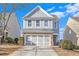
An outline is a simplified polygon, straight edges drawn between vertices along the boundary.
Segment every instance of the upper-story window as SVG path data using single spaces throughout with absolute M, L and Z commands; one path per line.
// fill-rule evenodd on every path
M 40 26 L 40 20 L 36 20 L 36 26 Z
M 56 28 L 57 23 L 55 21 L 53 25 L 54 25 L 54 28 Z
M 28 26 L 31 26 L 32 25 L 32 21 L 30 20 L 28 20 Z
M 48 26 L 48 20 L 45 20 L 44 22 L 44 26 Z

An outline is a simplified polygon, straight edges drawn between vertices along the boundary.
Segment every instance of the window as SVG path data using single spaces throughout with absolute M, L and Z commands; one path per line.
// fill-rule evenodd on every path
M 6 32 L 6 36 L 8 36 L 8 32 Z
M 28 26 L 31 26 L 31 20 L 28 20 Z
M 38 20 L 36 20 L 36 26 L 40 26 L 40 21 Z
M 69 30 L 69 34 L 71 34 L 71 30 Z
M 56 22 L 54 22 L 54 28 L 56 28 Z
M 48 20 L 45 20 L 44 22 L 44 26 L 48 26 Z

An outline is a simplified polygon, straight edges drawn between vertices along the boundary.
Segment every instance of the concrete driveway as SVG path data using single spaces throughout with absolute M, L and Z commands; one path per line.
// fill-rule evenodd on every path
M 44 48 L 33 46 L 23 46 L 23 47 L 19 49 L 11 54 L 9 55 L 12 56 L 57 56 L 57 53 L 51 48 L 50 47 L 46 48 L 42 47 Z

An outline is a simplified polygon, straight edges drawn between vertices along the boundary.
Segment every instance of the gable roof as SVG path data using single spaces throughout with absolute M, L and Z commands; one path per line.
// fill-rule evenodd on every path
M 71 17 L 71 19 L 70 17 L 67 23 L 67 27 L 68 26 L 77 34 L 79 34 L 79 18 L 75 17 Z
M 11 16 L 9 17 L 12 17 L 12 15 L 16 16 L 17 19 L 16 20 L 21 30 L 21 27 L 18 19 L 18 17 L 15 12 L 12 12 Z M 6 19 L 5 21 L 6 23 L 9 16 L 10 12 L 6 12 L 5 17 Z M 3 16 L 2 17 L 3 13 L 2 11 L 0 14 L 1 16 L 1 20 Z M 10 18 L 10 20 L 11 20 L 11 19 Z M 8 22 L 9 22 L 9 21 L 8 20 Z M 7 24 L 8 26 L 8 23 Z
M 33 9 L 31 10 L 33 11 L 31 11 L 24 16 L 23 18 L 28 18 L 33 17 L 31 18 L 36 17 L 48 17 L 53 18 L 53 16 L 49 14 L 43 9 L 39 6 L 37 6 Z M 40 14 L 36 12 L 38 12 L 39 10 Z M 35 14 L 37 15 L 34 15 Z

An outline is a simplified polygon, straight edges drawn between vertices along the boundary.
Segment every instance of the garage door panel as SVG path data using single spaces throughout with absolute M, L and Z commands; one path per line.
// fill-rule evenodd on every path
M 47 37 L 45 37 L 45 42 L 49 42 L 49 38 Z
M 39 43 L 43 42 L 43 37 L 42 36 L 38 36 L 38 42 L 41 42 Z
M 38 44 L 37 42 L 38 46 L 43 46 L 43 36 L 38 36 Z
M 44 45 L 49 46 L 50 44 L 50 36 L 45 36 L 44 42 L 45 41 Z
M 36 42 L 35 43 L 37 42 L 37 37 L 36 36 L 32 36 L 32 42 Z
M 38 46 L 43 46 L 43 41 L 42 43 L 38 43 Z
M 31 45 L 32 40 L 30 36 L 27 36 L 26 39 L 26 45 Z
M 32 36 L 32 45 L 37 45 L 37 37 L 36 36 Z

